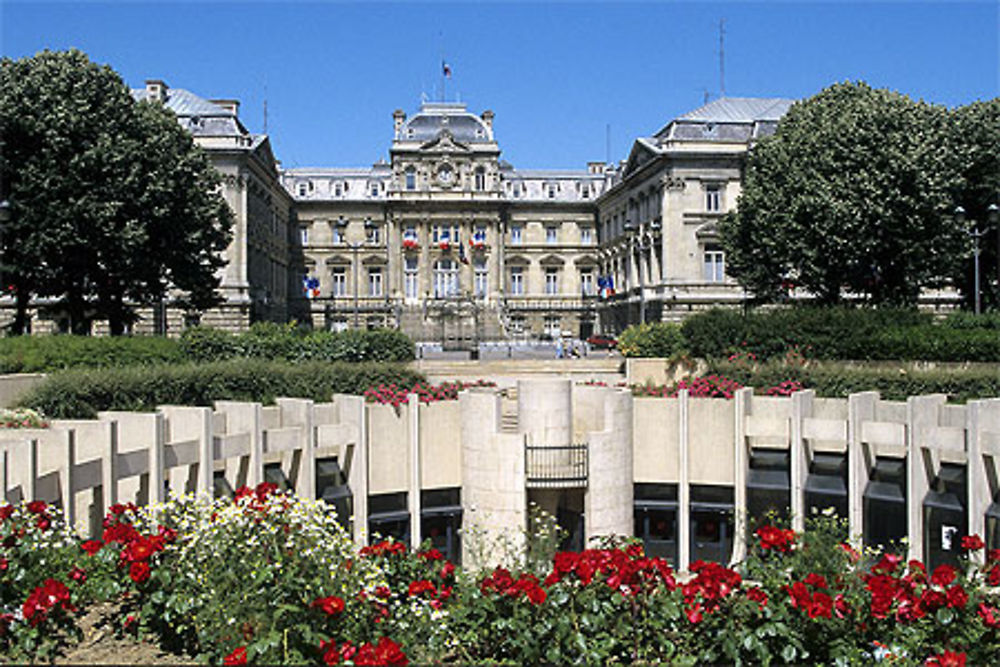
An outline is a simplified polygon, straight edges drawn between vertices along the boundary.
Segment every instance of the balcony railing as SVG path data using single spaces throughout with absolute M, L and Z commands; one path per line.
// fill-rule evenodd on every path
M 586 488 L 588 481 L 589 448 L 587 443 L 556 446 L 530 445 L 525 443 L 526 488 Z

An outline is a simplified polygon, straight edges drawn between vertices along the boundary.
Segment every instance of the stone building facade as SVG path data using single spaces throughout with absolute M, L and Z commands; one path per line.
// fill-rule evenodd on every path
M 556 336 L 565 331 L 586 337 L 595 328 L 598 245 L 594 204 L 610 183 L 613 172 L 600 162 L 578 171 L 518 170 L 499 158 L 501 152 L 493 131 L 493 112 L 472 115 L 462 103 L 425 103 L 412 118 L 399 109 L 393 115 L 393 137 L 388 161 L 357 169 L 308 168 L 284 170 L 281 180 L 295 200 L 297 223 L 296 268 L 306 296 L 296 315 L 318 327 L 399 326 L 415 337 L 462 345 L 478 340 L 534 335 Z
M 221 306 L 204 313 L 186 313 L 170 304 L 141 312 L 134 332 L 176 334 L 194 322 L 240 331 L 259 320 L 304 322 L 316 328 L 399 327 L 415 338 L 467 349 L 477 341 L 616 333 L 636 321 L 674 320 L 710 305 L 740 303 L 746 295 L 725 273 L 725 258 L 716 238 L 716 221 L 736 204 L 745 155 L 759 137 L 771 134 L 791 100 L 723 97 L 676 119 L 651 136 L 636 139 L 628 159 L 616 164 L 593 162 L 578 170 L 518 169 L 502 159 L 491 110 L 473 115 L 463 103 L 425 102 L 413 116 L 395 110 L 388 157 L 368 167 L 281 168 L 266 135 L 252 133 L 240 122 L 238 100 L 211 100 L 151 79 L 133 97 L 159 101 L 174 112 L 223 176 L 222 192 L 234 213 L 233 236 L 220 277 Z M 35 319 L 35 331 L 59 330 L 58 310 Z
M 652 136 L 638 138 L 617 180 L 597 202 L 600 244 L 599 253 L 602 274 L 610 277 L 616 291 L 601 310 L 603 329 L 617 331 L 637 321 L 679 320 L 691 312 L 711 306 L 741 303 L 747 295 L 725 272 L 725 254 L 718 242 L 717 221 L 735 206 L 740 190 L 745 157 L 755 141 L 774 132 L 778 121 L 794 101 L 765 98 L 721 98 L 672 121 Z

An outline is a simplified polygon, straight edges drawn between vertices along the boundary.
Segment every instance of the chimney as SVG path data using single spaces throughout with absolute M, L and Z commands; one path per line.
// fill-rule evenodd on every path
M 149 100 L 162 103 L 166 101 L 168 86 L 161 80 L 150 79 L 145 81 L 147 96 Z
M 240 102 L 234 99 L 214 99 L 209 101 L 213 104 L 222 108 L 230 113 L 234 116 L 238 117 Z
M 605 170 L 605 163 L 601 161 L 593 161 L 587 163 L 587 170 L 589 174 L 594 174 L 596 175 L 603 174 Z
M 481 118 L 488 129 L 492 132 L 493 126 L 494 112 L 491 110 L 486 110 L 481 114 Z
M 406 119 L 406 114 L 402 109 L 397 109 L 393 112 L 394 126 L 394 131 L 397 137 Z

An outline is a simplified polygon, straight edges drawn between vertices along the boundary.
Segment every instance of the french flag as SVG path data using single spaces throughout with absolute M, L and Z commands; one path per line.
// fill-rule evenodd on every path
M 442 61 L 442 72 L 443 76 L 450 79 L 452 75 L 452 71 L 450 65 L 446 61 Z

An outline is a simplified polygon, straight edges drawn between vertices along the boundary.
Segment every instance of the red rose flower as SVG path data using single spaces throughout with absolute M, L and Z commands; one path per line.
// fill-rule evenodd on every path
M 85 571 L 78 567 L 74 567 L 69 573 L 69 577 L 70 579 L 79 583 L 85 583 L 87 577 Z
M 97 540 L 90 539 L 80 544 L 81 549 L 89 555 L 93 555 L 100 551 L 103 546 L 103 543 Z
M 0 521 L 5 521 L 9 519 L 13 515 L 14 511 L 14 505 L 6 505 L 0 506 Z
M 956 608 L 964 608 L 968 601 L 968 595 L 960 585 L 954 585 L 947 590 L 947 596 L 948 606 Z
M 931 577 L 931 583 L 937 586 L 946 587 L 953 582 L 956 576 L 955 568 L 946 564 L 944 564 L 937 567 L 934 571 Z
M 974 534 L 975 535 L 968 535 L 963 537 L 961 541 L 961 546 L 963 550 L 969 551 L 973 551 L 985 548 L 985 543 L 979 536 Z
M 965 667 L 967 658 L 966 653 L 955 653 L 950 651 L 946 651 L 941 654 L 929 658 L 926 663 L 926 667 Z
M 247 664 L 247 650 L 245 646 L 235 648 L 229 655 L 224 657 L 223 661 L 223 665 L 229 666 L 232 665 L 243 665 Z
M 335 596 L 328 596 L 330 597 L 318 598 L 312 602 L 311 607 L 322 609 L 323 612 L 331 616 L 339 614 L 345 609 L 345 603 L 342 598 Z
M 136 583 L 142 583 L 149 579 L 151 570 L 149 564 L 143 561 L 144 562 L 133 562 L 129 569 L 129 577 Z
M 43 501 L 31 501 L 26 504 L 26 508 L 29 513 L 36 514 L 41 514 L 45 512 L 47 508 L 47 504 Z

